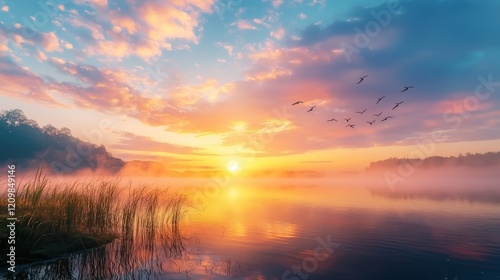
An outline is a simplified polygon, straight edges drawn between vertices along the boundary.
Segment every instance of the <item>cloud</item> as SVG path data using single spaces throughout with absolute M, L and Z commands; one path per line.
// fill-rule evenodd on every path
M 249 22 L 250 21 L 239 19 L 241 20 L 236 21 L 230 25 L 237 26 L 238 29 L 243 30 L 256 30 L 257 28 Z
M 47 60 L 47 58 L 44 52 L 40 51 L 39 51 L 37 55 L 38 56 L 36 56 L 39 61 L 43 61 Z
M 141 136 L 128 132 L 118 132 L 120 139 L 117 143 L 110 146 L 111 148 L 116 149 L 137 152 L 155 152 L 159 153 L 182 154 L 187 154 L 199 151 L 199 149 L 190 147 L 177 145 L 164 142 L 160 142 L 152 139 L 148 137 Z
M 278 40 L 280 40 L 284 38 L 285 34 L 285 29 L 283 28 L 279 28 L 275 31 L 272 31 L 270 34 L 270 36 Z
M 311 6 L 319 5 L 324 6 L 326 4 L 326 0 L 312 0 L 311 3 L 307 4 Z
M 283 3 L 283 0 L 264 0 L 264 2 L 271 2 L 273 7 L 275 8 L 279 8 Z
M 89 2 L 92 4 L 97 6 L 101 8 L 104 8 L 108 6 L 108 0 L 90 0 Z
M 92 44 L 86 48 L 87 55 L 97 55 L 119 59 L 134 55 L 146 60 L 160 56 L 163 50 L 171 50 L 173 42 L 179 40 L 191 43 L 197 44 L 199 39 L 197 33 L 200 28 L 200 18 L 203 13 L 211 13 L 213 0 L 180 1 L 166 1 L 129 2 L 127 8 L 121 9 L 103 9 L 107 1 L 93 1 L 92 5 L 98 7 L 95 14 L 74 13 L 68 21 L 81 32 L 81 38 Z
M 497 50 L 500 45 L 500 39 L 490 36 L 499 28 L 490 22 L 495 22 L 493 12 L 498 4 L 487 2 L 483 5 L 472 5 L 470 1 L 401 1 L 402 12 L 392 15 L 391 23 L 371 40 L 371 45 L 354 54 L 351 62 L 347 61 L 341 43 L 354 44 L 355 27 L 363 28 L 374 19 L 372 11 L 379 12 L 388 5 L 354 8 L 346 21 L 334 18 L 330 25 L 313 24 L 296 34 L 287 29 L 286 35 L 297 40 L 285 40 L 285 28 L 262 32 L 265 41 L 246 45 L 247 55 L 242 59 L 250 64 L 242 66 L 243 80 L 220 82 L 210 73 L 193 73 L 193 77 L 210 77 L 190 85 L 175 76 L 171 86 L 145 75 L 145 67 L 126 68 L 130 56 L 152 61 L 164 52 L 174 48 L 177 41 L 199 44 L 202 25 L 202 14 L 211 12 L 210 1 L 178 1 L 173 2 L 130 3 L 130 9 L 111 9 L 109 18 L 100 18 L 99 9 L 93 14 L 68 16 L 67 20 L 77 35 L 72 44 L 86 46 L 80 58 L 74 59 L 63 54 L 52 56 L 40 46 L 49 46 L 55 52 L 58 48 L 53 41 L 65 47 L 65 38 L 54 40 L 55 33 L 37 33 L 30 39 L 22 38 L 19 29 L 0 24 L 1 38 L 30 50 L 67 80 L 77 80 L 80 85 L 39 77 L 13 60 L 2 56 L 2 80 L 8 81 L 1 94 L 18 96 L 59 106 L 76 106 L 108 113 L 133 117 L 147 125 L 158 126 L 179 133 L 213 134 L 220 138 L 224 147 L 241 147 L 240 153 L 264 155 L 292 154 L 336 148 L 415 144 L 415 140 L 437 129 L 447 131 L 446 141 L 498 139 L 500 127 L 497 110 L 500 98 L 494 94 L 481 101 L 474 111 L 467 110 L 464 103 L 479 84 L 478 75 L 491 76 L 494 81 L 500 80 L 500 71 L 495 63 L 500 60 Z M 271 13 L 251 21 L 240 20 L 232 23 L 240 29 L 256 29 L 266 25 L 279 27 Z M 227 41 L 223 43 L 211 42 L 211 46 L 234 57 L 244 50 L 236 47 L 238 42 Z M 86 56 L 97 56 L 100 62 L 123 58 L 123 64 L 111 66 L 91 65 Z M 251 141 L 260 135 L 273 140 L 261 146 L 254 146 Z M 448 112 L 451 118 L 461 118 L 460 128 L 452 129 L 457 120 L 447 121 L 443 116 Z M 122 145 L 131 145 L 140 139 L 127 135 Z M 383 123 L 372 114 L 395 117 Z M 356 129 L 346 128 L 345 118 L 356 124 Z M 411 91 L 401 93 L 402 86 L 415 85 Z M 392 110 L 395 102 L 405 101 L 398 109 Z M 167 149 L 169 143 L 150 143 Z M 358 85 L 359 76 L 368 75 L 367 79 Z M 465 11 L 471 12 L 471 20 L 462 16 Z M 379 104 L 374 103 L 383 95 L 387 97 Z M 338 123 L 325 121 L 332 118 L 339 119 Z M 429 18 L 422 23 L 422 12 Z M 292 106 L 298 99 L 305 103 Z M 311 106 L 318 106 L 311 112 L 306 112 Z M 365 122 L 375 120 L 373 127 Z M 354 112 L 366 109 L 363 115 Z M 469 113 L 467 118 L 460 115 Z
M 500 45 L 500 39 L 490 35 L 500 32 L 500 26 L 490 24 L 496 20 L 494 11 L 500 9 L 500 3 L 491 0 L 479 6 L 476 1 L 462 0 L 460 1 L 400 1 L 401 13 L 392 14 L 390 22 L 375 36 L 369 38 L 370 46 L 359 48 L 351 55 L 348 50 L 344 52 L 345 57 L 350 56 L 351 63 L 338 64 L 344 70 L 362 66 L 368 72 L 376 72 L 382 69 L 397 68 L 401 71 L 394 71 L 394 79 L 406 83 L 411 82 L 420 84 L 421 97 L 435 99 L 470 85 L 480 72 L 489 71 L 500 75 L 500 71 L 490 62 L 500 59 L 495 49 Z M 378 6 L 356 9 L 349 17 L 358 19 L 349 21 L 336 21 L 325 27 L 311 25 L 301 33 L 298 45 L 310 47 L 318 47 L 334 49 L 342 49 L 342 44 L 349 44 L 355 47 L 354 39 L 360 34 L 356 29 L 364 30 L 370 22 L 376 22 L 374 14 L 380 14 L 387 9 L 387 3 Z M 470 20 L 463 20 L 463 13 L 471 14 Z M 428 20 L 422 21 L 421 15 L 425 13 Z M 456 11 L 450 14 L 450 10 Z
M 233 56 L 234 46 L 230 44 L 226 43 L 217 42 L 216 45 L 223 48 L 227 51 L 229 56 Z
M 65 106 L 65 105 L 56 100 L 51 93 L 51 90 L 55 88 L 48 82 L 46 82 L 26 69 L 21 67 L 9 57 L 4 56 L 0 56 L 0 78 L 3 82 L 0 90 L 0 94 L 9 96 L 13 96 L 31 101 L 40 101 L 51 105 L 52 106 Z
M 16 26 L 12 27 L 8 26 L 1 22 L 0 23 L 0 37 L 5 38 L 11 38 L 15 43 L 17 48 L 22 49 L 26 47 L 30 50 L 33 50 L 34 48 L 41 47 L 45 50 L 49 52 L 58 51 L 62 51 L 59 47 L 59 39 L 54 32 L 42 33 L 44 32 L 31 31 L 32 36 L 26 37 L 22 28 Z
M 52 57 L 50 58 L 52 62 L 62 65 L 63 65 L 67 62 L 66 61 L 60 58 L 56 57 Z
M 47 52 L 52 52 L 58 50 L 59 50 L 59 39 L 55 34 L 54 32 L 49 32 L 51 33 L 45 33 L 44 36 L 44 41 L 42 46 L 44 47 Z

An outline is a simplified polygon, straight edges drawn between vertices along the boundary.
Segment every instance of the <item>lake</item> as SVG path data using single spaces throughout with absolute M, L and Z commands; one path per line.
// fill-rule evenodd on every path
M 130 270 L 123 269 L 123 253 L 118 242 L 95 250 L 26 269 L 26 279 L 44 275 L 45 279 L 67 277 L 90 279 L 100 277 L 119 279 L 362 279 L 500 279 L 500 188 L 493 182 L 479 184 L 472 180 L 460 184 L 449 182 L 429 183 L 425 179 L 389 189 L 384 182 L 317 179 L 297 180 L 233 180 L 227 187 L 215 190 L 202 190 L 178 186 L 178 190 L 194 196 L 204 192 L 204 204 L 193 204 L 187 209 L 182 226 L 184 249 L 180 254 L 167 256 L 143 247 L 127 254 L 137 254 L 140 258 L 128 259 Z

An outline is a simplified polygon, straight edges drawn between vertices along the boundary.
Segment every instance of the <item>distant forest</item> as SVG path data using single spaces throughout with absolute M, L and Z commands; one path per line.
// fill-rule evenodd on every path
M 366 171 L 375 171 L 384 170 L 388 168 L 397 168 L 400 164 L 404 164 L 405 162 L 409 162 L 413 165 L 425 169 L 448 168 L 452 167 L 483 168 L 499 166 L 500 168 L 500 152 L 489 152 L 487 153 L 483 154 L 475 153 L 477 154 L 466 153 L 465 155 L 461 154 L 454 156 L 447 157 L 437 156 L 429 157 L 424 159 L 392 158 L 387 159 L 370 163 L 370 164 Z
M 113 173 L 118 172 L 126 163 L 122 160 L 114 157 L 107 151 L 105 147 L 86 142 L 72 136 L 70 130 L 67 128 L 58 129 L 50 125 L 40 127 L 36 121 L 27 118 L 23 112 L 17 109 L 0 112 L 0 137 L 1 141 L 0 150 L 0 164 L 3 166 L 7 164 L 16 164 L 19 168 L 26 169 L 37 168 L 43 164 L 50 173 L 70 174 L 80 170 L 87 169 L 94 171 L 101 169 Z

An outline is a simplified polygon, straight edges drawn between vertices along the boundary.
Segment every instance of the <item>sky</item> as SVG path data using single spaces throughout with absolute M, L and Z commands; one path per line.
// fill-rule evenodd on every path
M 365 169 L 371 161 L 395 157 L 422 157 L 493 151 L 500 147 L 500 35 L 500 1 L 451 0 L 391 1 L 360 0 L 344 1 L 322 0 L 173 0 L 169 1 L 55 0 L 33 2 L 26 0 L 0 0 L 0 110 L 20 109 L 41 125 L 69 128 L 74 136 L 106 147 L 115 156 L 128 160 L 154 160 L 164 162 L 174 169 L 183 170 L 231 168 L 245 170 L 303 170 L 347 172 Z M 404 86 L 414 86 L 403 92 Z

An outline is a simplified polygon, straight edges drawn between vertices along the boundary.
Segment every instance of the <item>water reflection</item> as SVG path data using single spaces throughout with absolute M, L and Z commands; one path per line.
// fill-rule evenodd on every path
M 205 251 L 215 252 L 222 258 L 227 256 L 253 268 L 255 273 L 249 279 L 304 279 L 309 276 L 318 279 L 435 279 L 500 279 L 500 219 L 498 215 L 498 205 L 491 200 L 481 199 L 496 193 L 496 189 L 485 190 L 475 186 L 459 190 L 453 186 L 429 187 L 430 196 L 409 196 L 403 199 L 369 185 L 296 184 L 282 185 L 250 185 L 238 185 L 238 198 L 232 197 L 227 189 L 227 196 L 223 193 L 206 208 L 204 213 L 191 221 L 190 229 L 203 236 Z M 313 258 L 317 238 L 328 237 L 341 246 L 316 266 L 311 262 L 301 271 L 283 276 L 286 271 L 302 266 L 304 261 Z M 432 199 L 432 191 L 438 191 L 448 198 L 442 200 Z M 464 200 L 453 198 L 458 192 Z M 310 263 L 309 272 L 304 269 Z M 484 196 L 476 195 L 484 191 Z
M 305 184 L 266 184 L 249 182 L 224 189 L 201 210 L 194 207 L 177 214 L 185 218 L 178 228 L 170 226 L 158 231 L 141 230 L 132 235 L 127 232 L 112 244 L 54 262 L 28 268 L 19 275 L 21 279 L 295 279 L 468 279 L 500 279 L 500 223 L 498 200 L 494 199 L 498 193 L 497 189 L 473 187 L 458 189 L 452 186 L 411 188 L 395 190 L 368 185 Z M 148 218 L 132 222 L 129 229 L 170 224 L 160 216 L 144 215 Z M 148 214 L 148 206 L 139 207 L 131 207 Z M 330 251 L 324 244 L 333 244 Z
M 439 188 L 424 186 L 414 187 L 416 186 L 392 189 L 385 187 L 375 187 L 371 188 L 372 195 L 386 197 L 393 199 L 427 199 L 439 201 L 450 200 L 456 200 L 468 202 L 475 202 L 500 204 L 500 189 L 496 186 L 487 186 L 475 185 L 472 189 L 471 187 L 465 188 L 461 187 L 447 188 Z

